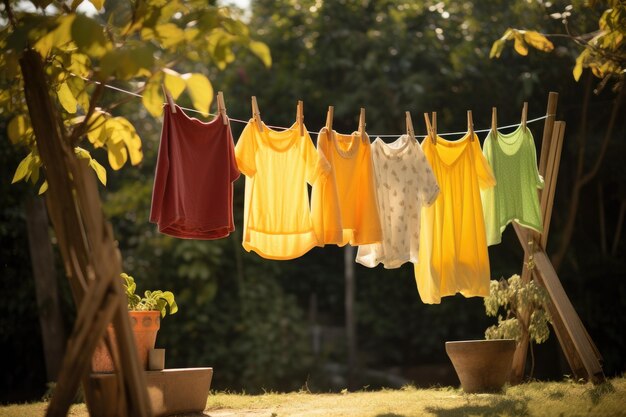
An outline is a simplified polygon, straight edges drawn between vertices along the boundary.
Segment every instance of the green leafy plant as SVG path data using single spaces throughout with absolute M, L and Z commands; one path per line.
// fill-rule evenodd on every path
M 534 354 L 532 348 L 532 342 L 540 344 L 546 341 L 550 334 L 548 323 L 552 323 L 552 319 L 546 308 L 549 298 L 548 292 L 531 279 L 525 284 L 519 275 L 516 274 L 507 279 L 494 280 L 490 281 L 490 295 L 483 300 L 487 316 L 498 317 L 498 323 L 487 328 L 485 332 L 485 339 L 515 339 L 518 343 L 525 332 L 529 333 L 531 358 L 531 378 L 534 368 Z M 528 323 L 524 319 L 523 312 L 530 312 Z M 504 317 L 500 312 L 502 308 L 505 313 Z
M 128 311 L 160 311 L 162 318 L 167 314 L 167 308 L 169 305 L 169 314 L 175 314 L 178 310 L 174 295 L 171 291 L 163 291 L 159 290 L 153 291 L 145 291 L 144 298 L 135 293 L 136 289 L 136 284 L 133 277 L 123 272 L 120 277 L 124 280 L 124 287 L 128 302 Z
M 547 323 L 551 323 L 551 316 L 545 307 L 549 300 L 547 291 L 536 284 L 534 280 L 524 283 L 519 275 L 515 274 L 506 280 L 502 277 L 499 281 L 492 280 L 490 284 L 490 295 L 484 299 L 484 303 L 487 316 L 498 317 L 498 324 L 488 328 L 485 333 L 486 339 L 498 339 L 509 338 L 517 341 L 521 339 L 524 330 L 528 331 L 531 340 L 539 344 L 545 342 L 551 334 Z M 531 311 L 528 323 L 523 322 L 522 311 Z M 506 313 L 503 317 L 499 312 L 502 307 Z

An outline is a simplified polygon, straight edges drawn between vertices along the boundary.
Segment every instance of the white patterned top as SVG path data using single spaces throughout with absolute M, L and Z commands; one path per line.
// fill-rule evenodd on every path
M 417 263 L 419 249 L 420 215 L 422 207 L 432 204 L 439 194 L 439 187 L 431 168 L 419 144 L 407 135 L 403 135 L 391 144 L 386 144 L 379 137 L 372 143 L 372 157 L 376 179 L 377 199 L 383 235 L 383 242 L 359 246 L 356 261 L 364 266 L 373 267 L 381 263 L 388 269 L 397 268 L 407 262 Z

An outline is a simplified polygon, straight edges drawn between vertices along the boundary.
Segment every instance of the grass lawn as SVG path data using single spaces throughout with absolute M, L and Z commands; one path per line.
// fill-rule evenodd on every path
M 360 392 L 340 394 L 312 394 L 303 392 L 283 394 L 246 395 L 227 393 L 214 393 L 209 396 L 205 412 L 196 416 L 225 417 L 276 417 L 295 416 L 354 417 L 402 417 L 419 416 L 450 417 L 471 416 L 475 417 L 528 416 L 563 417 L 570 416 L 626 416 L 626 378 L 615 378 L 602 385 L 580 384 L 572 381 L 554 382 L 534 382 L 508 388 L 504 394 L 464 394 L 460 389 L 452 387 L 424 389 L 409 387 L 399 390 L 387 390 L 372 392 Z M 46 402 L 0 407 L 0 416 L 41 416 L 45 412 Z M 69 416 L 88 416 L 83 404 L 72 406 Z

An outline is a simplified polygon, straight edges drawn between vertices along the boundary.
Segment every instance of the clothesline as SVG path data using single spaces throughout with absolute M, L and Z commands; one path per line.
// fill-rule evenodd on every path
M 96 84 L 102 85 L 106 88 L 140 98 L 143 98 L 143 95 L 130 91 L 111 85 L 103 83 L 99 81 L 94 81 L 82 76 L 70 72 L 71 75 L 81 78 L 85 81 L 92 82 Z M 183 110 L 200 114 L 204 116 L 218 116 L 214 113 L 200 111 L 196 109 L 179 106 Z M 451 132 L 441 133 L 437 132 L 438 136 L 462 135 L 467 133 L 465 130 L 460 132 Z M 533 123 L 554 115 L 547 114 L 533 119 L 527 120 L 527 124 Z M 397 134 L 369 134 L 370 137 L 395 137 L 400 136 Z M 519 127 L 521 123 L 520 123 L 497 127 L 497 130 L 500 130 Z M 239 123 L 246 124 L 250 121 L 233 118 L 229 116 L 229 120 Z M 281 130 L 288 130 L 289 127 L 266 125 L 269 128 Z M 483 133 L 491 131 L 491 127 L 486 129 L 474 129 L 474 133 Z M 306 130 L 311 135 L 317 135 L 318 132 Z M 428 135 L 420 135 L 416 134 L 415 137 L 425 138 Z

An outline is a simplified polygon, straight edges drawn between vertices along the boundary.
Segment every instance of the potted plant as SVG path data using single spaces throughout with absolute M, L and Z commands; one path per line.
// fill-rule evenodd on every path
M 492 280 L 490 284 L 490 295 L 484 299 L 486 315 L 498 318 L 498 323 L 488 328 L 485 333 L 485 340 L 446 342 L 446 351 L 451 360 L 465 392 L 488 392 L 499 391 L 510 378 L 512 361 L 516 346 L 525 330 L 529 333 L 531 341 L 531 356 L 532 360 L 531 373 L 534 366 L 534 357 L 532 353 L 532 342 L 543 343 L 549 336 L 548 324 L 552 321 L 545 307 L 549 301 L 547 291 L 531 280 L 525 284 L 517 274 L 507 279 Z M 530 319 L 525 323 L 523 312 L 530 312 Z M 504 317 L 500 312 L 502 308 L 505 312 Z
M 136 284 L 133 277 L 123 272 L 121 277 L 127 298 L 129 314 L 139 356 L 143 368 L 147 370 L 148 354 L 149 350 L 154 348 L 157 334 L 160 327 L 160 319 L 166 315 L 169 307 L 169 314 L 174 314 L 179 310 L 172 291 L 145 291 L 143 298 L 136 293 Z M 94 372 L 114 372 L 114 366 L 109 351 L 104 342 L 101 342 L 95 350 L 92 361 L 92 368 Z M 115 345 L 115 335 L 110 324 L 107 330 L 112 344 Z

